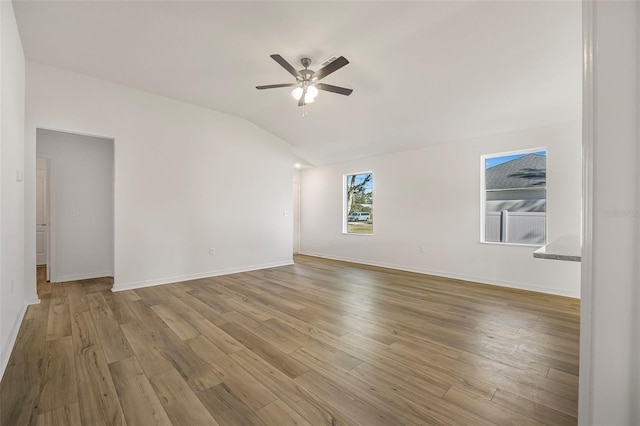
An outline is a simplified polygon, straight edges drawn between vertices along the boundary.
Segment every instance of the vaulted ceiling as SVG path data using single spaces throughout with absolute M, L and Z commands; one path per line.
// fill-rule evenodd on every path
M 290 143 L 298 155 L 312 165 L 320 165 L 534 127 L 579 118 L 581 101 L 581 2 L 525 1 L 332 2 L 156 1 L 13 1 L 25 55 L 29 60 L 100 78 L 245 118 Z M 354 89 L 350 97 L 321 92 L 305 118 L 290 95 L 290 89 L 256 90 L 255 85 L 294 82 L 292 77 L 268 56 L 277 52 L 298 68 L 300 57 L 308 56 L 313 60 L 312 69 L 331 56 L 345 56 L 351 63 L 322 81 Z

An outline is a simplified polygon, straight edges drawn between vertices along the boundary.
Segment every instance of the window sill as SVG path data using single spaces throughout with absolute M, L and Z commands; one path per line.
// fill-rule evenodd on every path
M 572 235 L 574 236 L 563 236 L 540 248 L 533 253 L 533 257 L 536 258 L 555 260 L 581 262 L 581 241 L 579 236 Z
M 517 243 L 499 242 L 495 242 L 479 241 L 480 244 L 507 246 L 531 247 L 535 247 L 539 248 L 544 246 L 547 243 L 537 244 L 529 244 Z

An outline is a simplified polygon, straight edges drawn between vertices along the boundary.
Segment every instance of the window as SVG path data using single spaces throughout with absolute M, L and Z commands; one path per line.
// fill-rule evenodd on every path
M 546 166 L 547 152 L 544 148 L 531 150 L 488 155 L 482 157 L 482 221 L 483 225 L 481 241 L 518 244 L 542 245 L 546 243 Z
M 343 232 L 351 234 L 373 234 L 373 177 L 371 172 L 361 172 L 363 173 L 352 174 L 344 176 L 345 205 L 344 212 Z

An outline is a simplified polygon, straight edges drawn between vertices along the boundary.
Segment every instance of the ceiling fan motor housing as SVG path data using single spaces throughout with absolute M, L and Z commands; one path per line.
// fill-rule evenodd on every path
M 311 63 L 312 62 L 310 58 L 301 58 L 301 63 L 304 67 L 304 69 L 299 70 L 299 71 L 301 78 L 297 76 L 296 80 L 300 83 L 304 83 L 306 82 L 307 84 L 312 81 L 312 77 L 314 73 L 314 71 L 313 70 L 309 70 L 308 67 Z

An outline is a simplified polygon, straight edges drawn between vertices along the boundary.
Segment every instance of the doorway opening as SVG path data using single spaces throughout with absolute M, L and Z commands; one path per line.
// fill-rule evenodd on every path
M 36 256 L 37 292 L 40 298 L 55 291 L 56 283 L 69 282 L 86 282 L 93 279 L 105 279 L 113 281 L 114 265 L 114 139 L 43 129 L 36 129 Z

